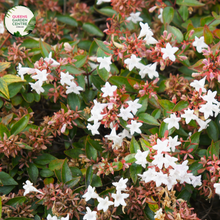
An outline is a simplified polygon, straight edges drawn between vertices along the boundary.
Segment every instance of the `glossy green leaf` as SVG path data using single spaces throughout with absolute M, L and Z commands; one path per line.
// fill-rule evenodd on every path
M 210 120 L 209 125 L 206 130 L 207 130 L 208 136 L 209 136 L 211 140 L 216 141 L 219 139 L 219 132 L 217 124 L 213 121 L 211 121 Z
M 34 163 L 29 163 L 29 165 L 28 163 L 29 167 L 27 167 L 27 171 L 30 179 L 32 183 L 33 182 L 35 184 L 36 184 L 39 173 L 38 169 Z
M 22 96 L 26 102 L 31 103 L 34 101 L 35 97 L 33 93 L 29 93 L 25 92 L 26 93 L 22 93 Z
M 182 5 L 179 9 L 179 11 L 178 9 L 179 13 L 184 21 L 186 21 L 188 19 L 189 13 L 187 6 Z
M 39 46 L 41 50 L 41 54 L 42 54 L 44 58 L 48 57 L 49 54 L 51 50 L 51 46 L 40 39 L 39 42 Z
M 203 31 L 204 35 L 204 39 L 205 43 L 209 45 L 210 44 L 213 42 L 213 35 L 208 26 L 206 24 L 204 27 L 204 33 Z
M 0 123 L 0 137 L 2 141 L 4 137 L 4 133 L 5 135 L 6 133 L 7 137 L 10 137 L 10 132 L 6 126 L 4 124 Z
M 169 6 L 167 8 L 166 6 L 163 10 L 162 16 L 164 23 L 169 24 L 170 24 L 174 16 L 174 8 Z
M 173 109 L 173 112 L 178 111 L 179 111 L 188 107 L 189 105 L 190 104 L 186 101 L 181 100 L 181 101 L 178 102 Z
M 116 11 L 112 9 L 113 8 L 108 6 L 106 7 L 102 7 L 102 8 L 98 10 L 98 12 L 106 16 L 111 17 L 118 12 L 116 12 Z
M 81 68 L 85 63 L 87 61 L 87 57 L 89 56 L 86 55 L 77 55 L 79 56 L 75 56 L 74 59 L 78 60 L 74 63 L 77 68 Z
M 167 27 L 167 31 L 173 34 L 174 39 L 176 39 L 178 43 L 181 43 L 182 42 L 184 38 L 181 30 L 177 28 L 174 26 L 168 25 Z
M 86 171 L 86 178 L 85 181 L 86 187 L 87 189 L 89 185 L 91 185 L 93 175 L 93 171 L 92 166 L 89 166 Z
M 101 41 L 95 38 L 96 39 L 94 39 L 98 46 L 105 52 L 109 54 L 113 54 L 113 51 L 108 48 L 107 45 L 106 45 Z
M 162 138 L 163 138 L 166 130 L 168 130 L 168 124 L 163 121 L 161 124 L 160 128 L 159 129 L 159 137 Z M 175 127 L 171 127 L 173 128 L 169 129 L 169 135 L 170 135 L 177 129 Z
M 79 97 L 80 96 L 74 93 L 69 93 L 71 94 L 68 94 L 67 98 L 67 102 L 70 107 L 70 109 L 75 110 L 76 110 L 77 107 L 79 111 L 80 108 L 81 106 L 81 101 Z
M 69 188 L 71 188 L 77 185 L 79 182 L 81 178 L 82 177 L 74 177 L 74 178 L 70 180 L 65 183 Z
M 2 72 L 6 69 L 10 67 L 11 63 L 9 62 L 0 62 L 0 72 Z
M 56 157 L 52 156 L 52 155 L 47 153 L 43 153 L 43 154 L 37 157 L 34 161 L 35 164 L 44 165 L 49 164 L 51 161 L 56 159 Z
M 102 31 L 95 25 L 91 23 L 87 22 L 83 23 L 83 27 L 82 25 L 83 30 L 85 30 L 89 35 L 103 37 L 104 35 Z
M 11 129 L 11 134 L 16 135 L 22 131 L 23 130 L 24 130 L 27 125 L 29 121 L 30 115 L 28 114 L 24 116 L 13 125 Z
M 145 123 L 150 125 L 154 125 L 159 126 L 160 124 L 154 117 L 147 113 L 143 113 L 139 114 L 138 118 L 139 120 L 144 122 Z
M 70 169 L 67 162 L 67 160 L 66 158 L 63 164 L 61 172 L 62 182 L 66 183 L 67 182 L 73 179 L 71 170 Z
M 130 167 L 129 171 L 130 169 L 130 175 L 132 180 L 135 185 L 136 183 L 138 178 L 138 174 L 141 174 L 142 172 L 142 166 L 135 163 L 133 163 Z
M 7 84 L 3 78 L 4 77 L 0 78 L 0 91 L 8 100 L 10 98 L 9 93 L 8 85 Z
M 13 83 L 9 85 L 8 86 L 9 94 L 10 98 L 11 98 L 18 94 L 18 93 L 21 89 L 24 83 L 23 82 L 19 82 L 17 83 Z
M 92 159 L 92 160 L 96 161 L 97 157 L 97 151 L 89 142 L 87 137 L 86 148 L 86 155 L 88 159 Z
M 9 206 L 11 206 L 15 208 L 17 205 L 22 205 L 27 199 L 27 198 L 23 196 L 19 196 L 8 200 L 5 204 Z
M 140 150 L 140 147 L 137 141 L 136 141 L 134 136 L 133 136 L 130 143 L 130 153 L 132 154 L 133 153 L 137 153 L 138 150 Z
M 18 185 L 18 183 L 7 173 L 3 171 L 1 171 L 0 174 L 0 181 L 4 186 L 13 185 Z
M 100 177 L 95 174 L 93 174 L 93 176 L 91 186 L 94 187 L 101 187 L 102 185 L 102 181 Z
M 176 3 L 176 4 L 180 5 L 189 6 L 201 7 L 206 5 L 196 0 L 177 0 Z
M 54 172 L 52 171 L 48 168 L 45 168 L 40 171 L 40 176 L 44 178 L 50 177 L 54 175 Z
M 83 73 L 84 71 L 70 64 L 66 64 L 68 65 L 63 65 L 59 68 L 62 70 L 66 72 L 68 71 L 70 74 L 77 74 L 75 75 Z
M 136 161 L 135 156 L 137 154 L 133 153 L 135 154 L 130 154 L 125 157 L 124 159 L 126 162 L 127 163 L 132 163 Z
M 74 18 L 69 16 L 70 15 L 57 15 L 56 18 L 57 16 L 57 20 L 68 25 L 76 27 L 78 26 L 78 23 Z
M 126 88 L 126 91 L 131 92 L 136 92 L 136 90 L 130 85 L 128 81 L 129 77 L 117 76 L 113 76 L 109 78 L 109 82 L 112 84 L 117 86 L 121 88 L 124 84 Z
M 52 171 L 56 170 L 60 170 L 62 168 L 64 161 L 64 159 L 54 159 L 56 160 L 52 160 L 49 164 L 49 169 Z
M 191 170 L 193 175 L 198 175 L 199 174 L 198 171 L 199 170 L 203 168 L 203 164 L 199 163 L 202 161 L 195 161 L 194 163 L 189 166 L 189 170 Z

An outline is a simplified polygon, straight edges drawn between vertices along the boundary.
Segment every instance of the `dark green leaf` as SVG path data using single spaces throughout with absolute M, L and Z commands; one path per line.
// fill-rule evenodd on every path
M 29 166 L 27 169 L 28 174 L 31 181 L 32 182 L 35 184 L 36 184 L 39 173 L 38 169 L 34 163 L 30 163 L 28 164 Z
M 72 149 L 64 151 L 64 153 L 68 156 L 72 158 L 76 158 L 75 159 L 79 157 L 80 154 L 84 154 L 84 151 L 80 150 L 82 149 L 75 148 L 73 149 Z
M 174 15 L 174 8 L 169 6 L 167 8 L 166 6 L 163 10 L 162 16 L 164 23 L 169 24 L 170 24 L 173 19 Z
M 139 175 L 142 171 L 142 166 L 135 163 L 133 163 L 130 167 L 130 175 L 134 184 L 136 184 L 138 177 L 138 173 Z
M 174 38 L 175 39 L 176 39 L 178 43 L 181 43 L 182 42 L 184 38 L 182 32 L 177 28 L 173 26 L 169 25 L 167 27 L 168 32 L 172 33 Z
M 3 171 L 1 171 L 0 174 L 0 179 L 1 183 L 5 186 L 12 185 L 18 185 L 18 183 L 8 174 Z
M 71 188 L 77 185 L 79 182 L 81 178 L 82 177 L 74 177 L 74 178 L 70 180 L 65 183 L 69 188 Z
M 93 174 L 93 176 L 91 186 L 94 187 L 101 187 L 102 185 L 102 181 L 100 177 L 95 174 Z
M 40 176 L 45 178 L 50 177 L 54 175 L 54 172 L 52 171 L 48 168 L 45 168 L 40 171 Z
M 208 136 L 209 136 L 211 140 L 216 141 L 217 141 L 219 136 L 219 132 L 217 124 L 213 121 L 211 121 L 210 120 L 209 125 L 206 130 L 207 130 Z
M 57 16 L 57 20 L 68 25 L 70 25 L 76 27 L 78 26 L 78 22 L 73 18 L 68 15 L 57 15 L 56 18 Z
M 61 174 L 62 178 L 62 182 L 66 183 L 67 182 L 73 179 L 71 170 L 70 169 L 67 163 L 67 159 L 65 159 L 65 160 L 62 167 Z
M 98 46 L 104 51 L 109 54 L 113 54 L 113 51 L 108 48 L 107 45 L 106 45 L 101 41 L 97 39 L 94 39 Z
M 11 130 L 11 134 L 16 135 L 22 131 L 23 130 L 24 130 L 27 125 L 29 121 L 30 115 L 28 114 L 24 116 L 12 126 Z
M 70 109 L 75 110 L 76 110 L 76 106 L 78 109 L 79 110 L 81 106 L 81 102 L 79 97 L 80 96 L 74 93 L 70 93 L 69 95 L 68 93 L 67 102 L 70 107 Z
M 17 205 L 21 205 L 27 200 L 26 197 L 22 196 L 19 196 L 8 200 L 5 204 L 11 206 L 15 208 Z
M 80 74 L 84 72 L 83 70 L 79 69 L 76 67 L 70 64 L 66 64 L 68 65 L 63 65 L 59 68 L 62 70 L 66 71 L 67 73 L 67 71 L 71 74 Z
M 102 37 L 104 36 L 103 32 L 95 25 L 91 23 L 87 22 L 85 22 L 82 27 L 87 33 L 93 36 L 97 36 Z
M 176 4 L 181 5 L 188 6 L 192 6 L 199 7 L 204 6 L 206 5 L 196 0 L 177 0 L 176 3 Z
M 49 164 L 51 161 L 56 159 L 57 158 L 47 153 L 45 153 L 39 156 L 34 160 L 35 164 L 44 165 Z
M 91 185 L 93 175 L 93 171 L 92 166 L 89 166 L 87 169 L 86 174 L 85 185 L 86 183 L 86 187 L 87 189 L 89 185 Z
M 173 109 L 173 112 L 178 111 L 179 111 L 188 107 L 189 103 L 186 101 L 181 100 L 181 101 L 178 102 Z
M 140 147 L 137 141 L 136 141 L 134 136 L 133 136 L 130 143 L 130 153 L 137 153 L 137 150 L 140 150 Z
M 152 116 L 147 113 L 140 113 L 138 117 L 140 118 L 137 118 L 141 121 L 142 121 L 147 124 L 152 125 L 160 126 L 160 125 L 156 119 Z

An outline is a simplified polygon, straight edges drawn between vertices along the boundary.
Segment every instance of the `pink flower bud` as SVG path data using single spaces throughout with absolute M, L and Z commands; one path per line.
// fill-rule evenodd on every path
M 154 6 L 150 8 L 149 11 L 151 14 L 157 7 L 158 9 L 158 6 Z
M 62 126 L 61 131 L 61 133 L 64 133 L 66 129 L 67 124 L 66 123 Z
M 194 30 L 192 29 L 189 34 L 189 38 L 192 37 L 192 36 L 194 32 Z

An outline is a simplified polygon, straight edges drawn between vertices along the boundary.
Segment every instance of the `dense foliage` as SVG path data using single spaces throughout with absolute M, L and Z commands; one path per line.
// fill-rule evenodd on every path
M 214 208 L 219 206 L 220 184 L 220 161 L 219 157 L 220 137 L 220 5 L 217 0 L 171 0 L 167 1 L 155 0 L 104 0 L 81 2 L 70 0 L 19 0 L 11 1 L 0 0 L 1 15 L 0 20 L 0 117 L 0 219 L 15 220 L 58 220 L 133 219 L 166 220 L 219 219 L 219 212 Z M 17 5 L 26 5 L 35 13 L 36 23 L 34 30 L 26 37 L 16 37 L 9 34 L 4 26 L 4 16 L 8 9 Z

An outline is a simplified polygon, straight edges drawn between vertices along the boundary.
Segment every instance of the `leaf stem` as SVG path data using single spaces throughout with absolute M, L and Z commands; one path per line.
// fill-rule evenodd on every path
M 1 45 L 0 48 L 1 49 L 4 45 L 11 35 L 10 33 L 9 33 Z

